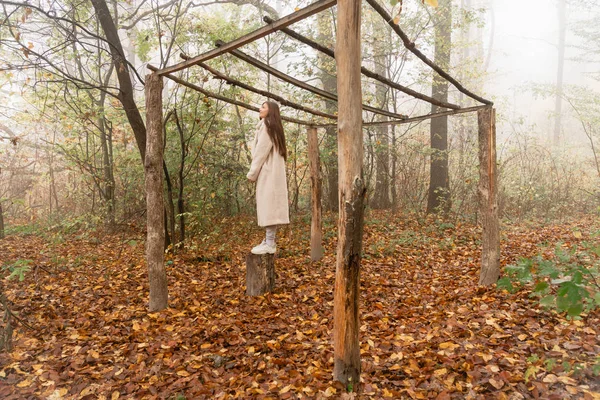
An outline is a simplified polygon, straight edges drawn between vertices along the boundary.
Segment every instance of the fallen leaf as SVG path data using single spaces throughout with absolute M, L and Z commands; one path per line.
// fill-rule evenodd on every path
M 489 382 L 492 386 L 498 390 L 502 388 L 504 385 L 504 381 L 502 380 L 498 380 L 491 378 L 490 377 Z
M 577 385 L 577 381 L 574 379 L 570 377 L 566 376 L 559 376 L 558 379 L 558 381 L 564 384 L 573 386 Z

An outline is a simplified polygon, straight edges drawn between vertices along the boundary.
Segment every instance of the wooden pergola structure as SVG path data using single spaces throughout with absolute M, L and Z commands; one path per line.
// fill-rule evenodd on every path
M 265 19 L 267 25 L 228 43 L 218 42 L 214 49 L 194 57 L 183 56 L 184 61 L 162 69 L 147 65 L 153 72 L 147 76 L 145 88 L 146 96 L 147 139 L 145 164 L 147 205 L 147 234 L 146 255 L 148 263 L 150 286 L 150 311 L 166 309 L 168 296 L 164 263 L 164 236 L 162 167 L 163 161 L 163 134 L 162 99 L 163 77 L 213 98 L 258 112 L 255 106 L 217 94 L 177 77 L 174 73 L 195 66 L 200 66 L 217 78 L 228 83 L 277 101 L 284 105 L 333 122 L 319 123 L 283 116 L 283 120 L 307 127 L 312 197 L 311 256 L 314 261 L 322 256 L 319 157 L 316 128 L 331 126 L 338 127 L 339 198 L 338 242 L 334 299 L 334 378 L 346 384 L 360 382 L 359 319 L 359 283 L 364 209 L 366 188 L 363 177 L 363 126 L 403 124 L 462 113 L 474 112 L 478 113 L 480 174 L 479 191 L 483 230 L 480 284 L 487 285 L 495 282 L 499 275 L 499 228 L 497 199 L 495 112 L 492 102 L 472 93 L 418 50 L 415 45 L 376 0 L 365 0 L 398 35 L 407 49 L 465 95 L 479 102 L 480 106 L 465 108 L 435 99 L 392 81 L 361 66 L 360 48 L 361 0 L 318 0 L 312 4 L 278 20 Z M 239 48 L 278 30 L 324 54 L 335 59 L 337 68 L 337 94 L 331 93 L 296 79 L 242 52 Z M 204 63 L 223 54 L 230 54 L 263 71 L 326 100 L 338 103 L 338 114 L 334 115 L 299 104 L 276 94 L 250 86 L 224 74 Z M 447 110 L 425 115 L 407 116 L 362 104 L 361 74 L 408 95 Z M 293 24 L 331 7 L 337 4 L 336 52 L 288 28 Z M 362 110 L 388 117 L 386 121 L 362 123 Z

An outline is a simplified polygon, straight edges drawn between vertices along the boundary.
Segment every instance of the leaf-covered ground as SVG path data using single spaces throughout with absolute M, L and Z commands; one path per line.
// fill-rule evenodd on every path
M 34 260 L 23 282 L 3 279 L 4 289 L 18 318 L 13 352 L 0 354 L 0 398 L 105 399 L 129 398 L 206 399 L 238 398 L 251 399 L 338 398 L 347 390 L 333 381 L 332 315 L 335 260 L 335 225 L 329 216 L 325 228 L 326 257 L 320 262 L 310 263 L 308 218 L 300 219 L 280 232 L 276 289 L 274 294 L 252 298 L 245 295 L 245 256 L 262 234 L 250 218 L 222 220 L 211 234 L 199 236 L 187 251 L 168 256 L 169 310 L 151 314 L 147 312 L 148 285 L 144 259 L 143 232 L 134 229 L 115 234 L 97 233 L 9 236 L 0 243 L 0 264 L 7 265 L 21 258 Z M 477 286 L 480 229 L 467 225 L 452 226 L 406 216 L 371 212 L 365 230 L 364 256 L 361 280 L 361 319 L 362 385 L 354 387 L 360 398 L 429 399 L 600 399 L 600 378 L 593 373 L 600 353 L 600 317 L 598 311 L 572 321 L 542 308 L 524 291 L 514 294 Z M 503 229 L 502 264 L 514 262 L 518 257 L 537 255 L 540 244 L 564 243 L 567 247 L 587 238 L 595 229 L 590 221 L 546 226 L 505 225 Z

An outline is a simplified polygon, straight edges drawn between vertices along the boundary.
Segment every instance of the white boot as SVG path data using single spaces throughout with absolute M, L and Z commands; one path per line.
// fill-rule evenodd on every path
M 276 246 L 267 244 L 266 240 L 263 240 L 263 242 L 253 248 L 252 247 L 251 253 L 256 255 L 269 254 L 274 254 L 276 251 Z

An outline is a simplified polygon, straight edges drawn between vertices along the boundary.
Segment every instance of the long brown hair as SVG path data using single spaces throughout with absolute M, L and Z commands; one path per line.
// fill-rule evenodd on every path
M 287 160 L 287 153 L 285 137 L 278 104 L 272 101 L 267 101 L 262 104 L 267 104 L 268 108 L 268 113 L 264 120 L 267 131 L 275 148 L 284 159 Z

